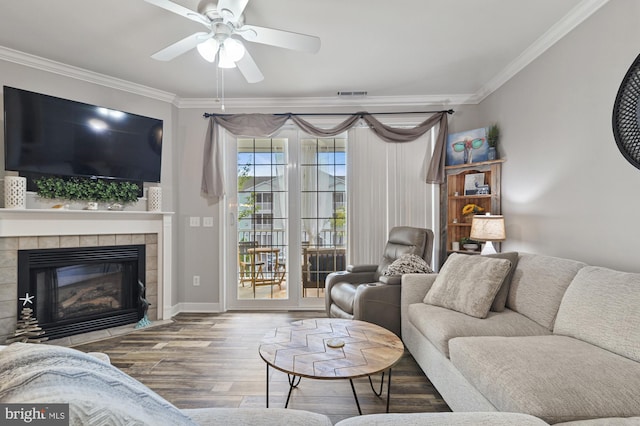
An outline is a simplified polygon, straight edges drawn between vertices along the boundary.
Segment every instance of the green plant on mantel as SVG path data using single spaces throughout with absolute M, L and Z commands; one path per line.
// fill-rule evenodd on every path
M 37 188 L 37 193 L 40 197 L 50 199 L 62 199 L 74 201 L 108 202 L 125 204 L 138 201 L 139 185 L 131 182 L 110 181 L 95 179 L 73 177 L 69 179 L 64 179 L 57 177 L 41 177 L 34 181 Z

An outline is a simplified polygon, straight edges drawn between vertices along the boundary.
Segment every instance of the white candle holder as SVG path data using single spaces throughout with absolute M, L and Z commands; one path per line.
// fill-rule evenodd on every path
M 149 187 L 147 194 L 147 207 L 148 211 L 154 211 L 158 212 L 162 210 L 162 194 L 161 187 Z
M 5 176 L 4 181 L 4 192 L 5 208 L 10 209 L 26 209 L 26 178 L 17 176 Z

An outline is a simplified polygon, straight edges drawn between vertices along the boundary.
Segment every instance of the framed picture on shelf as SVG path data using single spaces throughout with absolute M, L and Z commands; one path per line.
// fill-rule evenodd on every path
M 467 164 L 475 162 L 488 161 L 488 146 L 486 132 L 486 127 L 447 135 L 447 141 L 445 161 L 445 166 Z
M 488 185 L 485 185 L 485 173 L 473 173 L 465 175 L 464 188 L 464 196 L 471 195 L 485 194 L 489 192 L 488 191 Z M 483 192 L 486 190 L 487 192 Z

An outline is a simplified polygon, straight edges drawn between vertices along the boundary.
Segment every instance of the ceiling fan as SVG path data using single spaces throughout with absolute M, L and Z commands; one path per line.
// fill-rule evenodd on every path
M 204 25 L 208 31 L 195 33 L 153 54 L 152 58 L 163 61 L 169 61 L 196 47 L 203 59 L 214 63 L 217 57 L 219 68 L 232 68 L 237 67 L 249 83 L 255 83 L 263 80 L 264 76 L 251 56 L 237 36 L 247 41 L 252 42 L 311 53 L 316 53 L 320 47 L 320 39 L 314 36 L 245 24 L 243 12 L 249 0 L 202 0 L 198 5 L 197 12 L 167 0 L 144 0 L 149 3 Z

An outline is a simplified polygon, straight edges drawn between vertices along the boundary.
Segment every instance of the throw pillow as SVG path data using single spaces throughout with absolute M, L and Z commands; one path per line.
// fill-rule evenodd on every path
M 511 267 L 500 288 L 491 306 L 491 311 L 498 312 L 504 311 L 514 271 L 518 262 L 518 252 L 506 252 L 504 253 L 499 253 L 487 255 L 487 257 L 506 259 L 511 262 Z
M 439 306 L 467 314 L 479 318 L 485 318 L 488 314 L 490 308 L 500 287 L 509 271 L 511 264 L 510 260 L 480 256 L 452 253 L 442 267 L 431 288 L 424 298 L 424 303 Z
M 411 273 L 432 273 L 433 271 L 427 262 L 420 257 L 414 254 L 404 254 L 399 257 L 386 268 L 383 271 L 382 275 L 386 276 L 399 275 Z

